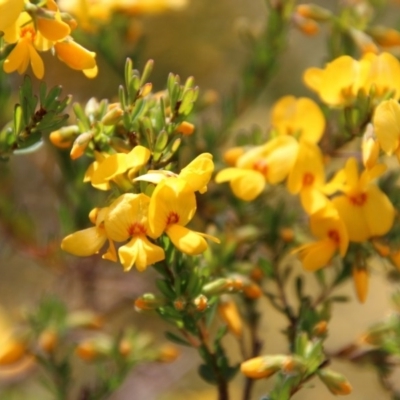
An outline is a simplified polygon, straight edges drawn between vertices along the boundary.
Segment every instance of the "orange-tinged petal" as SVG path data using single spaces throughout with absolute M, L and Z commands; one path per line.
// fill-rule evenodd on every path
M 55 43 L 54 47 L 57 55 L 59 59 L 67 64 L 71 68 L 77 70 L 88 70 L 96 67 L 96 63 L 95 58 L 96 54 L 93 52 L 91 52 L 72 40 L 65 40 L 67 41 L 59 42 Z
M 45 18 L 37 17 L 37 27 L 41 34 L 47 39 L 51 41 L 58 41 L 66 38 L 70 34 L 71 30 L 68 24 L 62 21 L 60 17 L 57 18 L 56 14 L 53 19 L 49 18 Z
M 400 143 L 400 105 L 395 99 L 391 99 L 382 102 L 376 107 L 373 119 L 375 134 L 383 151 L 389 155 L 393 154 L 399 147 Z
M 124 246 L 120 247 L 118 254 L 125 271 L 129 271 L 134 264 L 139 271 L 144 271 L 148 266 L 164 259 L 165 255 L 164 251 L 161 247 L 157 246 L 149 241 L 145 236 L 139 236 L 134 238 Z
M 24 40 L 20 40 L 13 49 L 6 59 L 4 63 L 3 68 L 6 73 L 11 73 L 19 69 L 20 65 L 26 65 L 25 69 L 21 72 L 24 73 L 28 65 L 29 56 L 29 52 L 28 43 Z
M 107 239 L 104 229 L 99 228 L 95 227 L 91 227 L 74 233 L 69 235 L 62 240 L 61 247 L 63 250 L 77 256 L 89 256 L 97 253 L 103 246 Z
M 32 69 L 35 75 L 38 79 L 42 79 L 44 75 L 44 65 L 43 61 L 31 43 L 29 46 L 28 46 Z
M 206 250 L 208 246 L 206 241 L 203 236 L 183 226 L 175 224 L 169 226 L 166 232 L 169 237 L 174 245 L 176 247 L 185 254 L 193 255 L 197 255 L 202 253 Z
M 97 64 L 95 67 L 88 69 L 83 69 L 82 71 L 87 78 L 92 79 L 96 77 L 98 73 L 98 69 Z
M 352 268 L 352 272 L 353 280 L 356 292 L 358 299 L 361 303 L 365 302 L 367 297 L 369 285 L 369 273 L 366 267 L 362 266 L 362 267 L 355 266 Z
M 337 248 L 334 242 L 328 238 L 316 242 L 304 245 L 297 249 L 296 248 L 296 252 L 299 252 L 299 256 L 302 262 L 304 269 L 308 271 L 315 271 L 329 264 L 329 263 L 335 252 Z
M 117 254 L 115 246 L 113 241 L 111 240 L 109 240 L 109 246 L 107 250 L 102 256 L 102 258 L 110 261 L 117 262 Z

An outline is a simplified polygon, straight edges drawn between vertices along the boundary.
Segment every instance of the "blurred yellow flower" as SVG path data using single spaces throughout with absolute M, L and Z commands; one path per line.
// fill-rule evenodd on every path
M 381 102 L 376 108 L 373 118 L 373 122 L 374 130 L 380 146 L 385 153 L 389 155 L 395 154 L 400 163 L 400 105 L 395 99 L 391 99 Z
M 364 170 L 359 177 L 357 162 L 355 158 L 349 158 L 344 169 L 345 178 L 345 182 L 342 186 L 341 191 L 345 194 L 335 197 L 332 201 L 339 213 L 341 218 L 346 226 L 350 240 L 356 242 L 362 242 L 374 236 L 380 236 L 386 234 L 392 226 L 394 219 L 395 211 L 393 206 L 388 197 L 374 184 L 370 182 L 384 173 L 386 169 L 386 165 L 378 164 L 368 170 Z
M 154 238 L 157 238 L 165 232 L 171 240 L 174 245 L 183 253 L 191 255 L 196 255 L 205 251 L 208 246 L 205 237 L 219 243 L 219 240 L 211 236 L 201 233 L 193 231 L 185 227 L 190 222 L 194 215 L 196 210 L 196 198 L 192 187 L 184 180 L 180 178 L 172 177 L 170 179 L 166 179 L 157 185 L 151 197 L 149 208 L 149 222 L 150 230 Z
M 306 140 L 315 143 L 317 143 L 321 138 L 325 128 L 325 119 L 323 114 L 318 105 L 313 100 L 304 97 L 296 98 L 293 96 L 284 96 L 275 103 L 272 110 L 271 123 L 278 133 L 282 135 L 291 135 L 301 140 Z
M 232 190 L 236 197 L 246 201 L 251 201 L 261 194 L 267 182 L 271 184 L 276 184 L 283 181 L 287 176 L 291 170 L 296 159 L 298 148 L 298 142 L 291 136 L 278 136 L 268 142 L 264 145 L 256 147 L 246 152 L 237 159 L 236 167 L 226 168 L 217 173 L 215 180 L 218 183 L 229 182 Z
M 357 96 L 358 92 L 364 85 L 368 72 L 369 62 L 363 61 L 357 61 L 349 56 L 341 56 L 326 65 L 325 69 L 314 68 L 310 68 L 305 71 L 303 78 L 307 86 L 318 94 L 323 102 L 331 106 L 345 106 L 351 104 Z
M 310 216 L 310 228 L 313 235 L 319 239 L 317 242 L 309 243 L 303 245 L 295 249 L 292 253 L 298 253 L 304 268 L 309 271 L 315 271 L 327 265 L 336 252 L 339 252 L 340 256 L 344 257 L 347 251 L 349 242 L 349 238 L 346 227 L 335 207 L 330 204 Z
M 122 195 L 110 205 L 108 212 L 105 218 L 105 227 L 108 237 L 112 240 L 118 242 L 130 241 L 128 243 L 120 247 L 118 251 L 119 257 L 125 271 L 130 270 L 134 264 L 139 271 L 145 270 L 148 266 L 164 259 L 165 257 L 164 250 L 150 241 L 146 236 L 153 237 L 149 229 L 148 220 L 148 211 L 150 198 L 143 194 L 136 194 L 128 193 Z

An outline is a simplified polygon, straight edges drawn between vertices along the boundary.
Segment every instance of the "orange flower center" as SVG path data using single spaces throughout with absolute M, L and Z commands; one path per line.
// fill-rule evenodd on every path
M 170 212 L 167 218 L 167 222 L 166 224 L 167 226 L 178 223 L 179 221 L 179 216 L 178 214 L 174 212 Z
M 362 206 L 365 202 L 367 200 L 367 196 L 366 193 L 358 193 L 354 195 L 349 197 L 350 200 L 352 204 L 358 206 Z
M 137 236 L 141 235 L 146 234 L 146 229 L 143 224 L 136 222 L 129 226 L 128 231 L 129 235 L 132 236 Z
M 328 231 L 328 237 L 338 245 L 340 244 L 340 238 L 339 233 L 335 230 L 332 230 Z
M 257 171 L 258 171 L 264 175 L 267 173 L 268 169 L 267 163 L 266 160 L 262 159 L 259 159 L 253 163 L 253 169 Z
M 21 38 L 24 38 L 29 40 L 32 41 L 35 39 L 36 33 L 34 27 L 28 25 L 21 28 L 20 33 Z
M 304 174 L 303 179 L 303 186 L 311 186 L 314 182 L 315 177 L 310 173 L 308 172 Z

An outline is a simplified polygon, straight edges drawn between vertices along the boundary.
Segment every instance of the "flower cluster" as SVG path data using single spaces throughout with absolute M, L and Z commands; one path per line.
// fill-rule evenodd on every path
M 344 166 L 335 172 L 330 180 L 326 180 L 327 172 L 323 153 L 324 147 L 319 143 L 326 129 L 324 116 L 317 104 L 310 99 L 287 96 L 277 101 L 272 109 L 270 138 L 264 145 L 229 149 L 224 159 L 232 166 L 217 172 L 216 183 L 229 182 L 234 195 L 245 201 L 251 201 L 261 194 L 267 182 L 272 185 L 286 181 L 287 190 L 293 195 L 298 195 L 304 210 L 308 215 L 312 234 L 317 238 L 316 242 L 304 244 L 293 251 L 299 255 L 306 270 L 314 271 L 328 265 L 336 252 L 344 259 L 348 253 L 349 243 L 362 244 L 371 241 L 376 248 L 378 240 L 390 231 L 395 221 L 395 209 L 390 199 L 375 182 L 387 169 L 386 165 L 378 162 L 381 148 L 387 155 L 395 154 L 400 160 L 400 107 L 397 100 L 400 95 L 400 64 L 397 59 L 388 53 L 374 54 L 368 53 L 359 61 L 347 56 L 342 56 L 334 60 L 323 69 L 311 68 L 304 73 L 305 83 L 318 94 L 327 107 L 341 110 L 348 117 L 352 109 L 357 110 L 357 125 L 365 128 L 358 133 L 355 129 L 354 120 L 350 132 L 354 137 L 363 135 L 360 154 L 363 170 L 359 173 L 359 161 L 354 157 L 348 157 Z M 360 289 L 361 279 L 367 285 L 365 262 L 367 255 L 360 250 L 358 255 L 349 255 L 349 259 L 356 259 L 353 276 L 360 299 L 365 301 L 366 287 Z M 359 266 L 363 265 L 361 274 Z
M 128 154 L 120 153 L 103 158 L 103 161 L 98 162 L 95 170 L 91 169 L 91 181 L 94 186 L 99 182 L 106 184 L 111 180 L 117 182 L 123 179 L 131 182 L 133 191 L 140 181 L 154 182 L 146 186 L 145 193 L 152 192 L 150 196 L 144 193 L 123 193 L 107 207 L 93 210 L 88 217 L 95 226 L 71 234 L 62 240 L 62 249 L 78 256 L 88 256 L 99 252 L 108 240 L 109 249 L 103 254 L 103 258 L 117 262 L 117 257 L 114 242 L 124 243 L 118 250 L 119 260 L 127 272 L 135 265 L 140 272 L 149 266 L 165 259 L 164 249 L 156 241 L 165 233 L 180 252 L 190 255 L 198 255 L 207 249 L 206 238 L 219 242 L 215 237 L 191 230 L 185 226 L 194 218 L 197 209 L 195 191 L 205 191 L 214 168 L 211 154 L 203 153 L 190 163 L 177 175 L 169 171 L 159 170 L 133 178 L 132 171 L 137 171 L 146 165 L 150 157 L 150 151 L 142 146 L 137 146 Z
M 73 69 L 82 71 L 87 77 L 92 78 L 97 75 L 96 54 L 89 51 L 74 41 L 70 35 L 72 30 L 76 27 L 76 22 L 69 15 L 60 12 L 56 2 L 52 0 L 47 0 L 44 6 L 40 6 L 21 0 L 5 0 L 0 3 L 0 30 L 6 43 L 10 49 L 5 59 L 3 69 L 7 73 L 17 72 L 23 74 L 30 64 L 37 79 L 42 79 L 44 75 L 44 64 L 39 52 L 53 51 L 59 59 Z

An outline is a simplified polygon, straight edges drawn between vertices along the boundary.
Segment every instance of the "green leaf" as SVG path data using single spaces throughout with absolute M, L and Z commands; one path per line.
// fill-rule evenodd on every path
M 198 368 L 198 372 L 201 377 L 207 382 L 211 384 L 216 384 L 217 382 L 217 380 L 211 367 L 205 364 L 201 364 Z
M 165 337 L 172 342 L 182 345 L 192 347 L 192 346 L 188 341 L 177 335 L 171 332 L 167 331 L 166 333 L 165 331 Z

